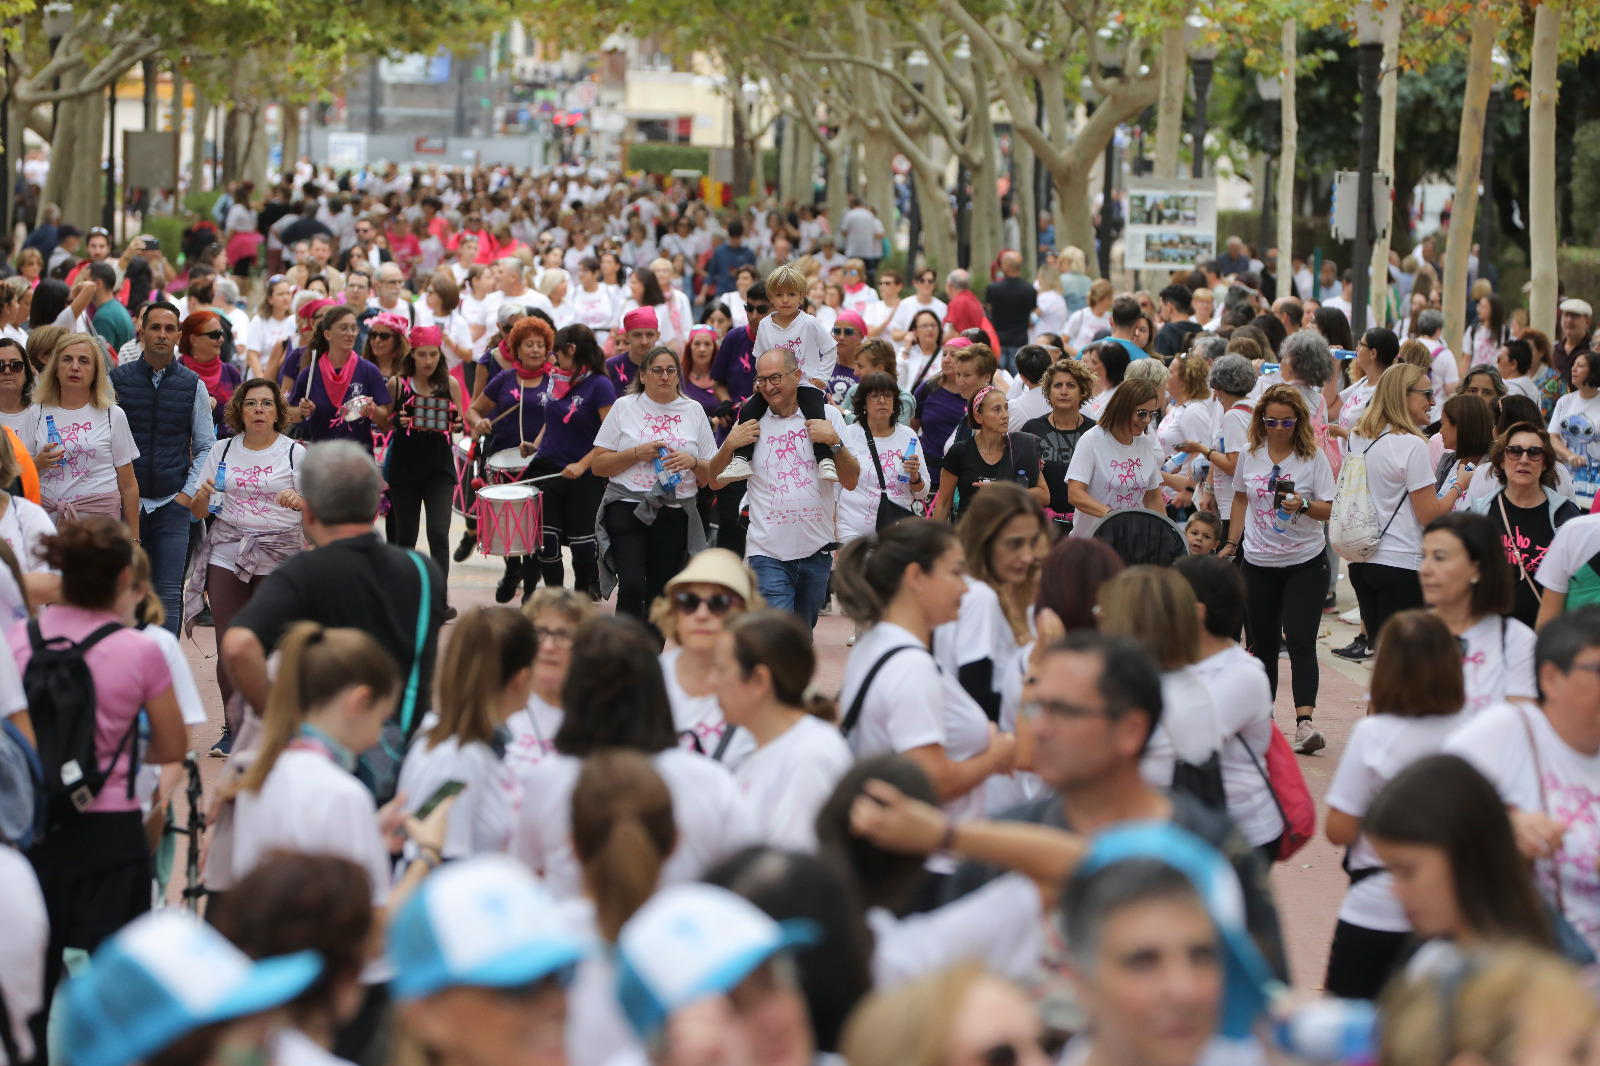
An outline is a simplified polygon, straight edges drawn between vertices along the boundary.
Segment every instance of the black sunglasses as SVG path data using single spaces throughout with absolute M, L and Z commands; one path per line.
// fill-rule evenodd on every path
M 1542 460 L 1546 453 L 1543 446 L 1532 446 L 1526 447 L 1514 445 L 1509 445 L 1504 449 L 1505 455 L 1513 459 L 1520 459 L 1525 457 L 1536 460 Z M 0 364 L 0 368 L 4 368 L 4 364 Z
M 770 303 L 762 305 L 747 303 L 744 305 L 747 314 L 756 314 L 765 315 L 771 312 L 771 308 Z
M 197 332 L 194 336 L 204 337 L 213 340 L 221 340 L 225 335 L 223 331 L 219 329 L 205 332 Z
M 676 609 L 686 615 L 695 613 L 703 603 L 714 617 L 722 617 L 728 614 L 736 604 L 743 605 L 743 599 L 730 593 L 717 593 L 703 598 L 698 594 L 687 591 L 679 591 L 673 595 L 673 602 Z
M 23 374 L 26 370 L 26 361 L 20 360 L 8 360 L 0 361 L 0 373 L 10 373 Z

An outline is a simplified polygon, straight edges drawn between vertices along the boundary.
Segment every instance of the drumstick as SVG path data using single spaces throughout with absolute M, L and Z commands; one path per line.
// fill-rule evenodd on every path
M 526 484 L 565 476 L 563 472 L 558 471 L 554 473 L 523 479 L 506 484 Z

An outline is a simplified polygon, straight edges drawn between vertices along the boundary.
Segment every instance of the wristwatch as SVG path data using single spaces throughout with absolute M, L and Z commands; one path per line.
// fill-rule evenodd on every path
M 844 448 L 842 441 L 841 441 L 830 446 L 831 454 L 836 455 Z

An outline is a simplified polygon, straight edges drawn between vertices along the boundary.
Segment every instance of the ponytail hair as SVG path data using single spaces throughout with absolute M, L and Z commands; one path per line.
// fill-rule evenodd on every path
M 881 620 L 890 603 L 898 593 L 905 570 L 912 564 L 930 572 L 936 562 L 956 541 L 955 531 L 948 524 L 925 520 L 906 520 L 894 524 L 887 529 L 853 541 L 840 552 L 835 572 L 835 589 L 844 613 L 862 626 L 875 624 Z
M 607 749 L 586 757 L 571 798 L 571 832 L 574 851 L 582 866 L 587 887 L 595 901 L 598 930 L 608 942 L 615 942 L 623 925 L 655 892 L 662 867 L 677 843 L 672 795 L 646 755 L 626 749 Z
M 837 708 L 835 702 L 810 687 L 816 665 L 810 632 L 795 614 L 787 611 L 761 610 L 731 618 L 726 627 L 733 640 L 733 652 L 743 678 L 748 680 L 757 666 L 766 668 L 775 699 L 785 706 L 805 712 L 829 722 L 837 720 Z
M 263 733 L 256 759 L 244 774 L 234 792 L 259 792 L 279 756 L 297 733 L 308 712 L 356 686 L 368 686 L 375 700 L 394 697 L 400 689 L 400 674 L 391 656 L 366 632 L 349 628 L 326 628 L 316 622 L 302 621 L 291 626 L 277 644 L 280 660 L 263 715 Z
M 135 617 L 140 627 L 163 626 L 165 619 L 165 610 L 160 598 L 153 590 L 151 562 L 143 547 L 136 544 L 133 549 L 133 556 L 130 566 L 130 582 L 132 588 L 144 587 L 144 593 L 135 609 Z
M 533 623 L 519 611 L 503 607 L 468 609 L 453 626 L 438 672 L 438 722 L 426 737 L 430 748 L 454 736 L 463 745 L 475 742 L 490 743 L 500 723 L 500 702 L 506 686 L 517 673 L 532 666 L 537 652 Z

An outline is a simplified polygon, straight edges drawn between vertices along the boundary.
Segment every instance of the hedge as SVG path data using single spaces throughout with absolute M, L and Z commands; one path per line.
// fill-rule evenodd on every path
M 710 167 L 710 149 L 689 145 L 658 142 L 636 142 L 626 146 L 625 165 L 628 170 L 639 170 L 654 174 L 669 174 L 674 170 L 696 170 L 706 174 Z

